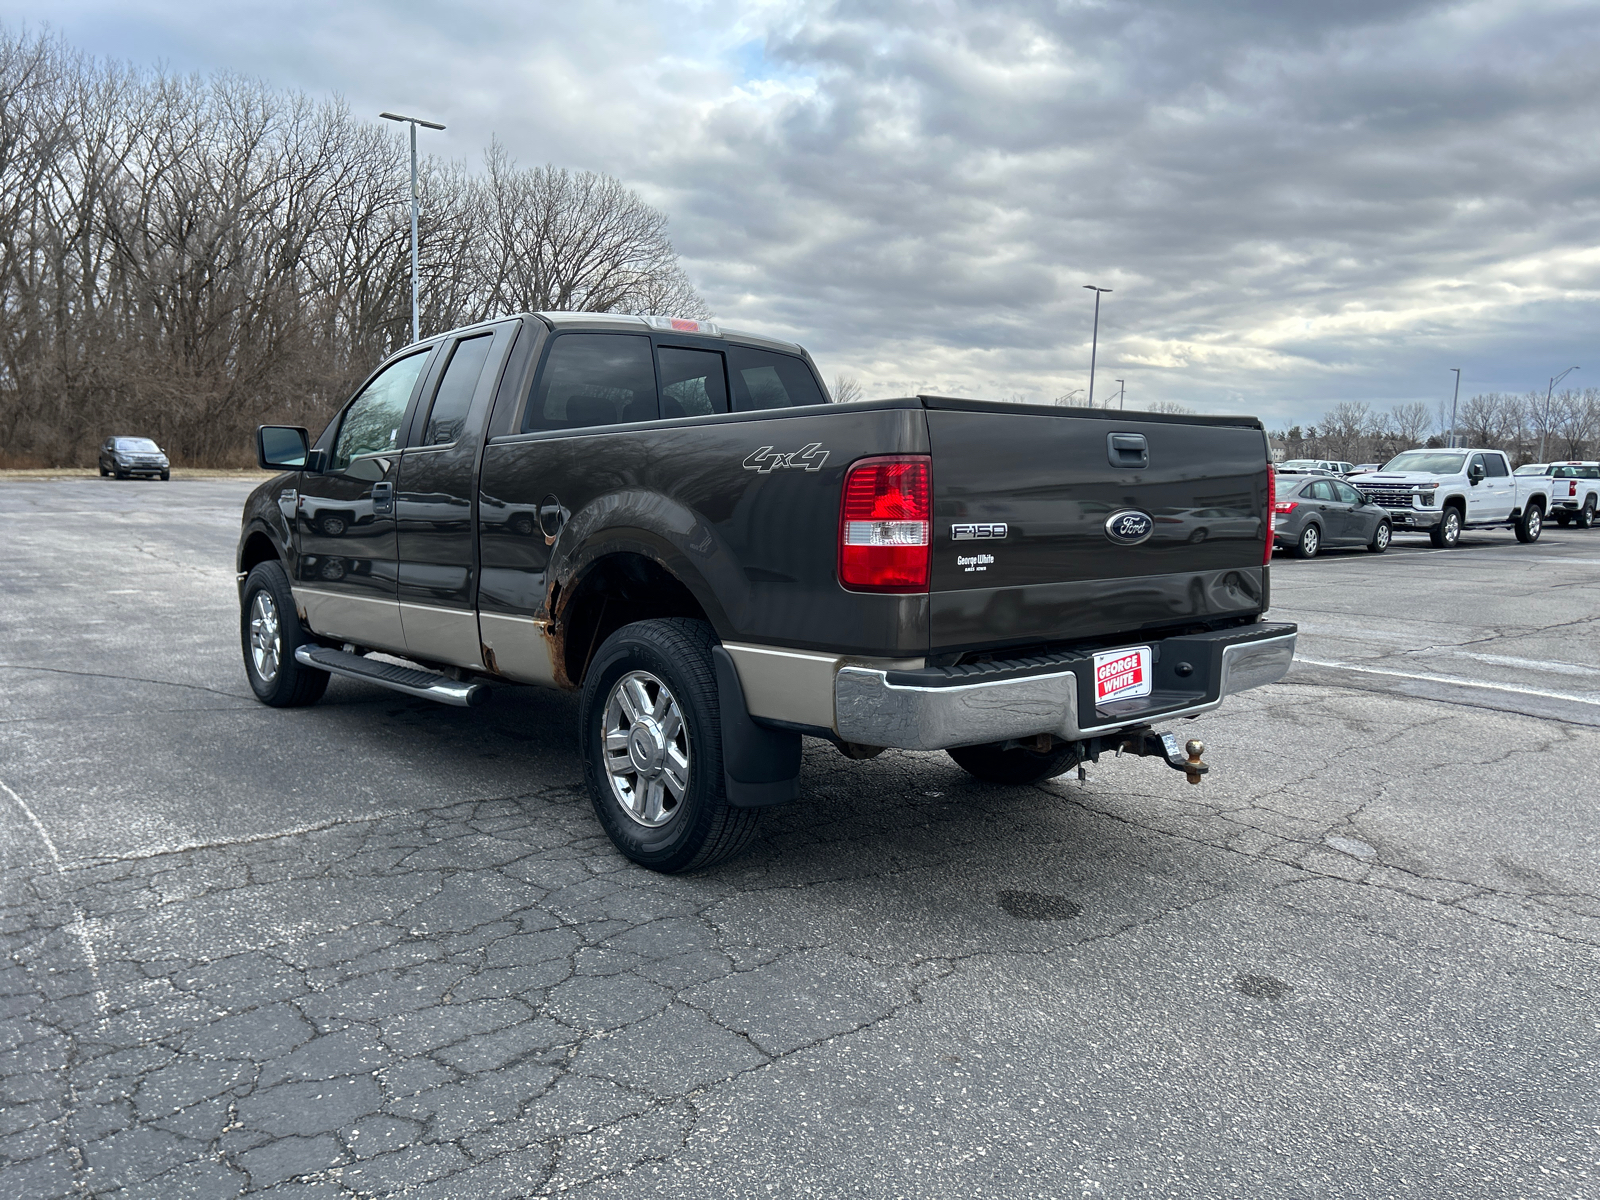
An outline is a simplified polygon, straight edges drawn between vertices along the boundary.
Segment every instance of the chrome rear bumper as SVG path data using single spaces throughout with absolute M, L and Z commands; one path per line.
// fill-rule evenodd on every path
M 1098 710 L 1093 706 L 1092 656 L 1061 655 L 967 668 L 898 671 L 845 665 L 835 676 L 836 731 L 842 740 L 867 745 L 929 750 L 996 742 L 1048 733 L 1073 742 L 1162 718 L 1193 715 L 1216 708 L 1226 696 L 1283 679 L 1293 660 L 1297 631 L 1293 624 L 1266 623 L 1210 634 L 1154 639 L 1146 643 L 1157 649 L 1156 686 L 1151 696 Z M 1183 665 L 1191 668 L 1185 676 L 1176 673 Z

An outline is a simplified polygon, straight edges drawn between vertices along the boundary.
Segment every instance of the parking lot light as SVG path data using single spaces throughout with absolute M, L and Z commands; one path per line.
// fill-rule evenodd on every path
M 1551 378 L 1547 391 L 1547 396 L 1541 423 L 1540 443 L 1537 459 L 1540 464 L 1544 462 L 1545 441 L 1550 418 L 1550 412 L 1554 384 L 1560 381 L 1573 371 L 1580 369 L 1578 366 L 1570 367 L 1559 375 Z
M 416 132 L 418 125 L 431 129 L 443 131 L 446 127 L 441 124 L 389 112 L 381 112 L 380 118 L 410 124 L 411 210 L 411 287 L 412 297 L 411 308 L 413 343 L 420 340 L 419 310 L 418 301 L 419 292 L 418 269 L 418 228 L 419 206 L 417 152 L 417 141 Z

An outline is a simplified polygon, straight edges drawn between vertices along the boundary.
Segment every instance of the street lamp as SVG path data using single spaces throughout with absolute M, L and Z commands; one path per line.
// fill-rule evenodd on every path
M 418 271 L 418 227 L 419 205 L 417 157 L 417 126 L 443 131 L 446 127 L 442 124 L 382 111 L 381 118 L 410 124 L 411 183 L 411 284 L 412 300 L 411 307 L 413 343 L 420 340 L 418 301 L 419 290 Z
M 1097 350 L 1098 312 L 1100 302 L 1100 293 L 1110 293 L 1112 289 L 1099 287 L 1095 285 L 1082 285 L 1085 289 L 1095 292 L 1094 326 L 1091 357 L 1091 372 L 1089 382 L 1087 405 L 1091 410 L 1093 406 L 1093 390 L 1095 367 L 1095 361 Z
M 1450 368 L 1455 374 L 1455 389 L 1452 400 L 1450 429 L 1448 435 L 1448 448 L 1455 448 L 1457 403 L 1459 395 L 1460 368 Z
M 1560 381 L 1573 371 L 1581 368 L 1575 366 L 1569 368 L 1550 380 L 1541 428 L 1541 433 L 1538 459 L 1539 463 L 1544 463 L 1544 453 L 1546 432 L 1549 424 L 1553 389 L 1555 383 Z
M 1119 412 L 1125 408 L 1125 381 L 1118 378 L 1119 388 Z

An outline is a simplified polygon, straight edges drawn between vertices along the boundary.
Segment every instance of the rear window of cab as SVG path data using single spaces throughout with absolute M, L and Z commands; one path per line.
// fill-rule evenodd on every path
M 521 432 L 601 427 L 612 424 L 823 404 L 827 402 L 808 364 L 800 357 L 729 342 L 713 349 L 703 344 L 674 346 L 668 338 L 655 342 L 646 334 L 572 331 L 552 336 L 524 409 Z

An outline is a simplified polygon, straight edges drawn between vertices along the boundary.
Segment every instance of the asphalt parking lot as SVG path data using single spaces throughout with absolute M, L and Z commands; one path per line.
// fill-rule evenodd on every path
M 808 743 L 801 803 L 772 814 L 747 855 L 699 876 L 656 877 L 615 855 L 582 795 L 570 697 L 509 690 L 483 710 L 452 710 L 337 678 L 317 707 L 274 711 L 254 702 L 241 668 L 232 555 L 246 482 L 0 481 L 0 947 L 0 1196 L 434 1196 L 1579 1197 L 1600 1195 L 1600 805 L 1600 533 L 1550 527 L 1534 547 L 1505 532 L 1468 533 L 1454 552 L 1402 534 L 1385 557 L 1352 551 L 1273 567 L 1273 616 L 1301 622 L 1300 662 L 1290 676 L 1180 730 L 1206 740 L 1212 772 L 1199 788 L 1150 760 L 1111 760 L 1038 788 L 979 786 L 941 754 L 889 753 L 863 764 Z

